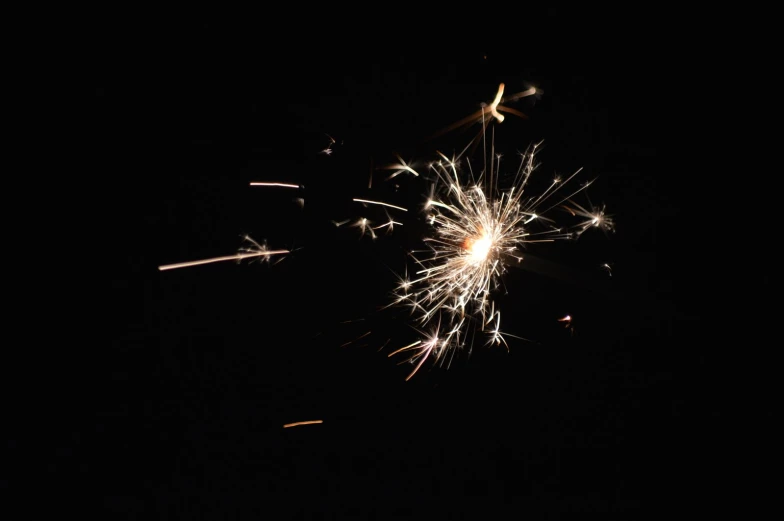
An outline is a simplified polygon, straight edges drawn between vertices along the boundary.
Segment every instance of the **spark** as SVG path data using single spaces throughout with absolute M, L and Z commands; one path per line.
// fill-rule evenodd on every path
M 390 338 L 376 351 L 378 352 L 382 351 L 389 343 L 391 340 L 391 338 Z
M 386 227 L 388 232 L 389 232 L 393 231 L 394 227 L 394 225 L 403 226 L 403 224 L 399 222 L 390 219 L 389 221 L 385 223 L 375 227 L 372 227 L 373 230 L 377 230 Z
M 303 421 L 286 424 L 283 425 L 283 428 L 289 428 L 297 426 L 307 425 L 318 424 L 322 424 L 324 420 L 311 420 L 309 421 Z
M 236 261 L 240 261 L 244 259 L 261 258 L 268 261 L 270 256 L 275 255 L 281 255 L 292 252 L 288 250 L 269 250 L 265 244 L 260 244 L 246 236 L 245 240 L 251 243 L 250 247 L 240 249 L 239 253 L 232 255 L 226 255 L 222 257 L 211 257 L 213 258 L 186 262 L 179 262 L 175 264 L 165 264 L 162 266 L 158 266 L 158 270 L 163 271 L 181 268 L 189 268 L 192 266 L 199 266 L 203 264 L 210 264 L 214 262 Z
M 576 235 L 579 236 L 587 230 L 593 227 L 602 229 L 605 232 L 614 232 L 615 226 L 612 216 L 605 213 L 605 206 L 593 207 L 589 210 L 572 201 L 563 207 L 574 216 L 583 217 L 585 220 L 577 226 Z
M 380 205 L 399 210 L 406 212 L 408 211 L 407 209 L 402 207 L 382 202 L 363 199 L 354 198 L 353 201 L 358 202 L 369 204 L 373 204 Z
M 323 154 L 330 156 L 333 152 L 332 145 L 336 143 L 336 141 L 333 137 L 328 134 L 325 134 L 329 140 L 330 142 L 328 146 L 324 149 L 319 152 Z
M 504 87 L 505 87 L 503 83 L 501 83 L 498 90 L 494 101 L 490 104 L 489 108 L 492 115 L 497 119 L 499 123 L 504 121 L 504 116 L 499 113 L 497 109 L 502 99 L 503 95 Z
M 536 96 L 540 92 L 534 87 L 530 87 L 524 91 L 512 95 L 504 98 L 505 83 L 500 83 L 496 94 L 492 102 L 488 104 L 482 103 L 479 110 L 441 130 L 431 137 L 432 139 L 454 130 L 467 127 L 480 122 L 482 123 L 482 128 L 472 143 L 478 138 L 483 135 L 490 122 L 494 119 L 500 124 L 505 120 L 505 116 L 501 112 L 509 113 L 524 119 L 528 118 L 526 114 L 522 112 L 502 104 L 507 101 L 516 101 L 522 98 L 532 96 Z
M 242 248 L 239 253 L 233 255 L 217 257 L 206 259 L 158 266 L 160 271 L 189 267 L 207 264 L 234 260 L 239 261 L 250 258 L 263 258 L 268 261 L 269 256 L 287 254 L 291 252 L 288 250 L 271 250 L 267 249 L 266 245 L 258 243 L 246 235 L 245 240 L 251 243 L 251 247 Z
M 376 236 L 374 232 L 374 228 L 370 225 L 373 224 L 367 218 L 361 217 L 351 226 L 359 228 L 361 232 L 360 237 L 363 237 L 366 233 L 370 235 L 371 239 L 376 239 Z
M 419 370 L 426 358 L 432 358 L 439 364 L 452 357 L 456 351 L 471 344 L 465 342 L 479 333 L 487 336 L 487 345 L 508 346 L 501 329 L 501 315 L 494 300 L 508 266 L 525 262 L 520 252 L 530 244 L 575 238 L 592 226 L 611 230 L 612 222 L 603 210 L 587 210 L 571 200 L 592 183 L 584 183 L 563 197 L 557 196 L 582 170 L 576 171 L 564 181 L 557 177 L 540 193 L 529 194 L 529 181 L 537 167 L 536 154 L 541 143 L 533 144 L 521 157 L 511 187 L 503 191 L 498 188 L 502 158 L 491 143 L 490 152 L 485 159 L 484 169 L 475 177 L 470 160 L 459 157 L 451 159 L 440 153 L 441 160 L 431 163 L 430 168 L 436 178 L 423 209 L 431 229 L 424 239 L 427 250 L 411 252 L 411 257 L 417 268 L 413 279 L 400 276 L 390 305 L 410 306 L 416 322 L 423 326 L 437 321 L 437 326 L 418 341 L 399 349 L 391 354 L 408 353 L 408 361 L 417 365 L 409 378 Z M 586 219 L 568 226 L 555 226 L 556 219 L 548 214 L 565 204 L 574 217 Z M 501 88 L 494 104 L 502 97 Z M 467 177 L 461 170 L 467 165 Z
M 280 187 L 298 189 L 302 187 L 300 185 L 283 183 L 275 182 L 250 182 L 250 186 Z
M 371 334 L 371 331 L 369 331 L 358 337 L 353 340 L 347 342 L 341 345 L 341 347 L 344 347 L 353 343 Z
M 572 315 L 567 315 L 563 317 L 558 319 L 559 322 L 563 322 L 564 323 L 564 327 L 569 330 L 571 335 L 575 334 L 574 333 L 574 329 L 573 320 L 571 316 Z
M 415 170 L 408 164 L 398 155 L 397 157 L 399 162 L 394 164 L 383 167 L 381 168 L 388 170 L 395 170 L 395 172 L 386 179 L 389 180 L 403 173 L 407 172 L 412 174 L 417 177 L 419 177 L 419 173 Z

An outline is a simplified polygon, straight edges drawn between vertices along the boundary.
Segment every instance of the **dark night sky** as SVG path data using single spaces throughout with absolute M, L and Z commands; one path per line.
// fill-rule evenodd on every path
M 685 116 L 693 70 L 608 59 L 557 63 L 531 52 L 451 51 L 348 53 L 324 44 L 299 51 L 252 47 L 253 39 L 210 24 L 184 30 L 149 53 L 136 53 L 131 46 L 103 58 L 91 88 L 96 168 L 106 174 L 105 209 L 115 242 L 106 251 L 109 300 L 95 318 L 105 335 L 95 351 L 78 359 L 98 383 L 74 382 L 80 411 L 63 415 L 55 453 L 78 462 L 75 472 L 51 462 L 44 483 L 79 482 L 86 502 L 113 511 L 111 518 L 276 519 L 305 512 L 341 512 L 336 518 L 414 517 L 483 519 L 509 513 L 529 513 L 544 520 L 581 512 L 606 519 L 637 519 L 710 494 L 705 477 L 717 469 L 715 433 L 739 420 L 740 405 L 724 378 L 732 357 L 717 347 L 715 317 L 722 304 L 714 298 L 706 267 L 703 204 L 696 204 L 705 181 L 684 150 L 698 116 Z M 427 137 L 490 102 L 500 81 L 510 94 L 535 84 L 543 95 L 510 104 L 530 116 L 495 125 L 499 146 L 510 158 L 530 143 L 544 140 L 539 177 L 584 170 L 585 180 L 599 176 L 588 192 L 592 203 L 605 203 L 617 226 L 616 234 L 587 233 L 577 241 L 532 246 L 530 251 L 553 276 L 513 267 L 504 277 L 507 293 L 498 297 L 507 331 L 536 341 L 509 340 L 510 349 L 477 347 L 446 370 L 428 364 L 409 382 L 404 381 L 411 368 L 385 356 L 414 337 L 405 311 L 381 311 L 420 229 L 413 208 L 423 195 L 418 184 L 403 179 L 397 192 L 376 173 L 372 189 L 366 188 L 371 169 L 395 159 L 425 160 L 461 149 L 479 127 L 427 141 Z M 373 211 L 350 200 L 365 196 L 408 205 L 410 225 L 372 241 L 330 223 Z M 276 265 L 225 262 L 159 273 L 158 265 L 234 254 L 245 233 L 274 247 L 298 250 Z M 302 191 L 248 187 L 253 179 L 303 184 Z M 283 430 L 283 423 L 316 419 L 325 423 Z M 556 320 L 567 313 L 575 317 L 573 335 Z M 328 144 L 327 133 L 337 139 L 332 156 L 318 154 Z M 612 278 L 598 267 L 603 261 L 613 263 Z M 359 342 L 342 346 L 370 329 L 373 333 Z M 679 93 L 662 87 L 679 82 Z

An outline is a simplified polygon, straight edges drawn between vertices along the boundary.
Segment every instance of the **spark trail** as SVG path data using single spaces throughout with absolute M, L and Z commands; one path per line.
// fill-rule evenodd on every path
M 269 256 L 287 254 L 291 252 L 288 250 L 269 250 L 266 246 L 255 241 L 246 235 L 245 239 L 252 246 L 241 248 L 237 254 L 227 256 L 223 256 L 200 260 L 164 265 L 159 266 L 159 271 L 165 271 L 174 269 L 190 267 L 219 262 L 232 261 L 239 261 L 250 258 L 261 258 L 268 261 Z

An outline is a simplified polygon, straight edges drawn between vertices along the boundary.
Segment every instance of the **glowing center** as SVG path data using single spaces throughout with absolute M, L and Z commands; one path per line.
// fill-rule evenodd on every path
M 485 235 L 473 240 L 469 240 L 468 247 L 471 262 L 476 263 L 481 263 L 488 257 L 492 244 L 491 238 L 486 235 Z

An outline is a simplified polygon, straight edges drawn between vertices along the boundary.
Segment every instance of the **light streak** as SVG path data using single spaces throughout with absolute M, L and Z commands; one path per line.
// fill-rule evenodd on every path
M 353 201 L 362 203 L 380 205 L 392 208 L 406 212 L 408 211 L 407 209 L 402 207 L 382 202 L 363 199 L 354 198 Z
M 324 420 L 312 420 L 310 421 L 303 421 L 286 424 L 283 425 L 283 428 L 288 428 L 305 425 L 322 424 Z
M 388 228 L 388 231 L 392 231 L 394 229 L 394 225 L 404 226 L 403 225 L 403 224 L 399 222 L 390 219 L 389 221 L 381 225 L 371 228 L 375 230 L 386 227 Z
M 275 182 L 250 182 L 250 186 L 280 187 L 298 189 L 302 187 L 300 185 L 283 183 Z
M 341 345 L 341 347 L 344 347 L 353 343 L 361 339 L 366 337 L 371 334 L 371 331 L 369 331 L 353 340 L 347 342 Z
M 229 256 L 225 256 L 206 259 L 159 266 L 159 270 L 162 271 L 181 268 L 190 267 L 212 263 L 235 260 L 236 261 L 240 261 L 244 259 L 258 257 L 276 255 L 290 253 L 288 250 L 276 250 L 278 251 L 273 251 L 249 253 L 241 253 Z
M 259 243 L 246 235 L 245 240 L 251 243 L 250 247 L 241 248 L 239 253 L 233 255 L 216 257 L 200 260 L 184 262 L 159 266 L 158 269 L 161 271 L 190 267 L 219 262 L 232 261 L 239 261 L 250 258 L 263 258 L 268 261 L 269 256 L 287 254 L 291 252 L 288 250 L 268 250 L 266 245 Z

